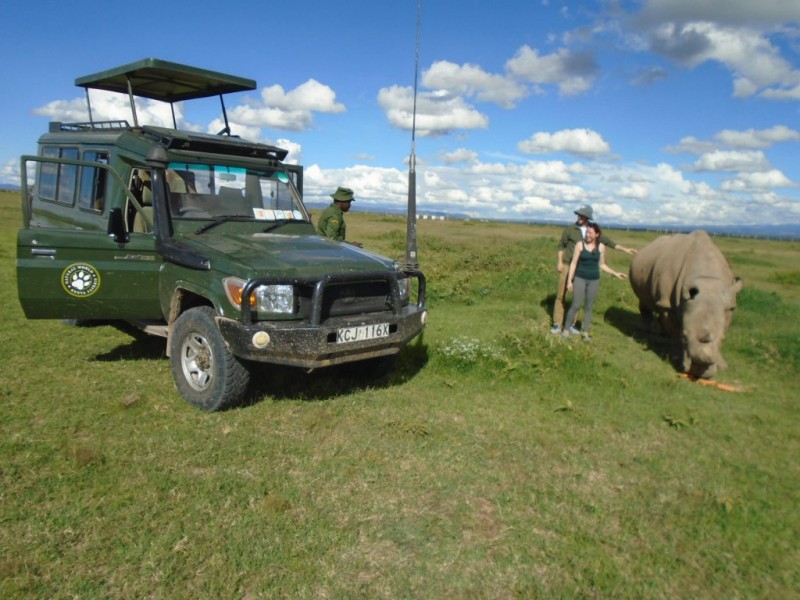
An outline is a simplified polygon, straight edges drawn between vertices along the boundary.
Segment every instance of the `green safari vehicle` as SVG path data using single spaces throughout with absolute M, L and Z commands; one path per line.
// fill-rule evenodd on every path
M 302 199 L 303 167 L 285 163 L 287 150 L 231 136 L 222 95 L 256 89 L 256 81 L 154 59 L 147 59 L 75 80 L 86 92 L 90 122 L 74 123 L 53 122 L 38 143 L 38 155 L 21 157 L 23 221 L 17 240 L 18 297 L 27 318 L 130 322 L 150 334 L 163 336 L 178 392 L 192 405 L 211 411 L 235 406 L 246 397 L 251 372 L 260 362 L 313 369 L 361 360 L 364 372 L 384 372 L 402 348 L 423 330 L 426 321 L 425 278 L 421 271 L 348 244 L 318 237 Z M 173 103 L 215 96 L 220 98 L 225 128 L 217 135 L 178 130 Z M 134 122 L 92 120 L 90 88 L 129 94 Z M 138 124 L 134 96 L 170 102 L 174 129 Z M 27 166 L 35 164 L 35 184 L 27 183 Z

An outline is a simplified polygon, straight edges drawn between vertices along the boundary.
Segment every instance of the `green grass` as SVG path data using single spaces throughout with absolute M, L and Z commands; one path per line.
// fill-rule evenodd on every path
M 249 406 L 213 415 L 193 409 L 177 396 L 160 340 L 132 336 L 111 327 L 74 327 L 58 322 L 25 320 L 16 299 L 14 262 L 19 197 L 2 192 L 0 206 L 0 299 L 6 315 L 0 330 L 0 549 L 0 595 L 4 598 L 732 598 L 788 598 L 800 589 L 797 385 L 800 374 L 800 293 L 797 277 L 800 243 L 724 238 L 717 242 L 745 283 L 724 350 L 730 366 L 718 379 L 739 389 L 733 393 L 680 380 L 668 361 L 669 343 L 636 332 L 635 302 L 627 283 L 604 277 L 597 302 L 593 343 L 565 342 L 548 334 L 558 227 L 420 221 L 418 235 L 420 260 L 429 280 L 430 316 L 426 333 L 403 353 L 398 370 L 385 380 L 361 380 L 336 369 L 310 373 L 284 368 L 263 368 Z M 355 212 L 348 215 L 348 233 L 367 247 L 397 258 L 403 257 L 404 220 Z M 641 232 L 611 232 L 619 243 L 640 247 L 655 235 Z M 628 256 L 612 251 L 607 259 L 615 269 L 627 269 Z

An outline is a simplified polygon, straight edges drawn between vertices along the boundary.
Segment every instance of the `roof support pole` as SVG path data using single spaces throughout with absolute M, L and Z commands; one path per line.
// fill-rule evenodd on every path
M 89 88 L 87 87 L 86 86 L 85 90 L 88 112 L 89 121 L 92 128 L 93 129 L 94 129 L 92 112 L 89 93 Z
M 225 134 L 230 135 L 230 129 L 226 110 L 224 102 L 223 95 L 221 94 L 219 95 L 223 117 L 225 123 L 225 127 L 221 132 L 220 130 L 219 135 Z
M 138 121 L 134 99 L 133 90 L 131 80 L 129 76 L 126 76 L 128 91 L 130 102 L 134 123 L 134 127 L 138 127 Z

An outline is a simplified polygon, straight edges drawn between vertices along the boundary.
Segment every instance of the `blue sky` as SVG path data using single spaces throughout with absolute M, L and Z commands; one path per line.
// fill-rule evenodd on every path
M 599 223 L 702 226 L 800 223 L 800 2 L 793 0 L 665 0 L 569 2 L 558 0 L 422 0 L 416 144 L 419 212 L 445 211 L 485 218 L 569 221 L 577 205 L 592 204 Z M 253 0 L 104 2 L 31 1 L 2 3 L 0 18 L 5 30 L 0 37 L 3 131 L 0 137 L 0 184 L 19 182 L 19 155 L 36 152 L 36 141 L 50 120 L 86 120 L 84 90 L 73 85 L 76 78 L 151 56 L 255 79 L 259 89 L 225 100 L 234 134 L 288 148 L 290 160 L 305 165 L 306 199 L 322 201 L 340 184 L 355 189 L 356 209 L 406 202 L 418 0 L 297 0 L 281 3 Z M 215 132 L 220 130 L 218 103 L 208 99 L 177 107 L 182 127 Z M 131 119 L 126 98 L 92 91 L 94 117 Z M 167 123 L 169 109 L 149 101 L 137 102 L 141 122 Z

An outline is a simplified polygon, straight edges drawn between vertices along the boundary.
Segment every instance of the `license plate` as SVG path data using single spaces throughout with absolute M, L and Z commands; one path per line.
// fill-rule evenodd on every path
M 342 328 L 337 331 L 337 343 L 359 342 L 386 337 L 389 335 L 389 323 L 381 323 L 377 324 L 346 328 Z

